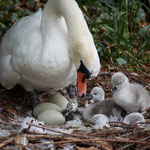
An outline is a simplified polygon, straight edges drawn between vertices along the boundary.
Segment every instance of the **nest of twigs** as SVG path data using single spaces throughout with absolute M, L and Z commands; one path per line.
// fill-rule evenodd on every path
M 140 128 L 137 124 L 129 125 L 124 124 L 116 122 L 112 122 L 110 128 L 105 128 L 101 130 L 96 130 L 91 128 L 92 127 L 90 123 L 85 124 L 85 128 L 78 127 L 74 127 L 68 128 L 64 126 L 57 126 L 57 128 L 64 129 L 64 131 L 60 131 L 56 130 L 56 126 L 35 125 L 31 122 L 28 128 L 24 130 L 20 131 L 20 125 L 16 117 L 23 117 L 25 113 L 31 110 L 30 103 L 24 91 L 17 87 L 9 91 L 1 87 L 0 90 L 0 132 L 6 131 L 3 134 L 7 136 L 0 136 L 0 149 L 26 149 L 30 150 L 37 149 L 66 149 L 64 150 L 77 149 L 81 150 L 88 149 L 92 150 L 101 149 L 111 150 L 114 149 L 139 149 L 141 150 L 150 149 L 150 120 L 149 122 L 150 114 L 150 109 L 143 113 L 146 120 L 147 121 L 141 125 L 145 128 Z M 111 83 L 110 81 L 112 73 L 118 71 L 118 69 L 113 69 L 115 70 L 102 69 L 102 72 L 98 76 L 98 77 L 88 82 L 88 94 L 94 86 L 98 85 L 102 86 L 105 91 L 107 97 L 111 97 Z M 131 72 L 119 69 L 121 71 L 125 73 L 129 78 L 131 82 L 135 82 L 141 84 L 145 87 L 150 91 L 150 75 L 142 72 L 138 72 L 137 75 Z M 36 126 L 44 130 L 51 131 L 59 134 L 42 134 L 31 132 L 30 129 L 31 126 Z M 50 91 L 45 92 L 38 92 L 39 99 L 44 102 L 50 93 Z M 84 98 L 80 99 L 78 97 L 78 102 L 82 105 L 85 100 Z M 63 132 L 71 129 L 72 131 L 71 133 Z M 122 130 L 117 129 L 113 127 L 121 127 Z M 59 93 L 63 94 L 63 89 Z M 89 129 L 90 128 L 90 133 Z

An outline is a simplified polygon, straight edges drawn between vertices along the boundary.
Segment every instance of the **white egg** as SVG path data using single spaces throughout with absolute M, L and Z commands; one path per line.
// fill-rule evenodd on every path
M 49 96 L 47 102 L 53 103 L 57 105 L 63 109 L 65 109 L 68 103 L 68 100 L 63 96 L 59 94 L 53 94 Z
M 45 124 L 50 125 L 60 125 L 65 124 L 66 121 L 64 115 L 63 117 L 62 113 L 56 110 L 47 110 L 39 114 L 37 119 L 40 121 L 43 121 Z
M 63 110 L 57 105 L 52 103 L 46 102 L 45 103 L 41 103 L 36 106 L 33 110 L 33 116 L 36 118 L 38 118 L 38 115 L 47 110 L 56 110 L 60 112 Z

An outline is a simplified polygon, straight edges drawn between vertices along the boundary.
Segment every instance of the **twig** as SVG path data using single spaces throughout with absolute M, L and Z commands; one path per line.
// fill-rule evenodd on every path
M 93 137 L 80 135 L 71 134 L 60 131 L 55 130 L 47 127 L 45 127 L 41 125 L 37 125 L 29 123 L 26 124 L 33 126 L 44 129 L 54 132 L 59 133 L 63 135 L 71 137 L 84 138 L 91 138 Z
M 136 143 L 133 143 L 126 145 L 120 149 L 125 149 L 130 147 L 134 145 Z M 149 137 L 145 137 L 145 138 L 139 140 L 139 141 L 143 141 L 149 139 L 150 137 L 149 135 Z
M 112 76 L 114 72 L 99 72 L 99 75 L 111 75 Z
M 143 77 L 142 79 L 137 76 L 136 76 L 132 74 L 128 71 L 121 67 L 118 67 L 125 71 L 128 76 L 130 76 L 130 78 L 131 78 L 142 83 L 147 85 L 148 83 L 148 81 L 145 81 Z
M 10 143 L 14 140 L 14 137 L 11 138 L 4 141 L 0 144 L 0 149 L 6 145 Z
M 63 136 L 61 135 L 44 135 L 46 134 L 42 135 L 28 134 L 26 135 L 27 139 L 32 140 L 40 139 L 44 138 L 48 138 L 57 140 L 62 139 Z
M 137 140 L 129 140 L 115 139 L 111 139 L 101 138 L 87 139 L 80 139 L 72 138 L 70 141 L 70 139 L 66 141 L 67 140 L 63 141 L 52 142 L 46 143 L 40 143 L 41 146 L 42 145 L 46 145 L 53 144 L 58 145 L 68 143 L 75 143 L 90 142 L 105 141 L 109 142 L 113 142 L 126 143 L 133 143 L 142 144 L 146 144 L 150 142 L 148 142 Z M 38 144 L 31 144 L 35 146 L 38 145 L 40 145 Z
M 145 147 L 140 150 L 145 150 L 150 149 L 150 145 L 149 145 Z

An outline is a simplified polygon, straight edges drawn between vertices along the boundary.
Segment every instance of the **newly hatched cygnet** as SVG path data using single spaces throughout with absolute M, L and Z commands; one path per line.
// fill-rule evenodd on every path
M 93 116 L 93 115 L 98 114 L 103 114 L 109 117 L 109 116 L 115 112 L 114 110 L 118 111 L 122 111 L 123 109 L 121 107 L 114 103 L 115 102 L 111 99 L 105 99 L 104 101 L 105 95 L 104 90 L 100 87 L 97 87 L 93 88 L 90 94 L 92 96 L 89 96 L 93 98 L 92 99 L 94 102 L 87 107 L 84 111 L 83 113 L 83 117 L 87 120 L 90 121 Z
M 105 96 L 105 94 L 104 90 L 100 87 L 94 87 L 89 95 L 87 96 L 86 97 L 87 100 L 93 100 L 93 102 L 99 101 L 99 102 L 104 100 Z
M 104 90 L 100 87 L 95 87 L 93 89 L 88 97 L 88 99 L 92 98 L 93 99 L 93 103 L 91 103 L 88 107 L 84 108 L 78 108 L 76 103 L 68 103 L 68 107 L 69 106 L 73 108 L 73 112 L 75 112 L 75 109 L 77 113 L 74 115 L 74 119 L 69 121 L 67 121 L 66 126 L 82 125 L 82 121 L 88 121 L 94 123 L 94 128 L 97 129 L 102 129 L 104 126 L 109 127 L 109 122 L 116 121 L 124 122 L 124 123 L 128 124 L 141 122 L 145 122 L 145 120 L 142 114 L 135 112 L 137 113 L 131 113 L 126 116 L 127 112 L 121 107 L 115 103 L 113 99 L 105 99 L 104 101 L 105 95 Z M 79 116 L 79 112 L 78 114 L 79 111 L 81 116 Z M 82 111 L 79 110 L 83 109 L 82 110 Z M 82 115 L 83 118 L 81 118 Z
M 48 102 L 43 103 L 39 104 L 33 109 L 33 113 L 34 117 L 48 125 L 59 125 L 64 124 L 66 120 L 65 119 L 65 118 L 62 113 L 63 113 L 64 109 L 65 109 L 68 102 L 66 98 L 61 95 L 57 94 L 54 94 L 48 98 Z
M 76 108 L 77 112 L 80 112 L 80 115 L 82 115 L 82 119 L 81 120 L 90 122 L 94 123 L 94 128 L 97 129 L 101 129 L 105 126 L 109 127 L 109 121 L 118 121 L 122 120 L 122 117 L 125 116 L 126 112 L 111 99 L 108 99 L 104 100 L 105 96 L 104 90 L 100 87 L 97 87 L 93 88 L 89 96 L 87 96 L 87 97 L 89 101 L 92 97 L 93 103 L 86 107 L 87 108 L 82 108 L 82 111 L 80 111 L 80 108 Z M 68 123 L 67 121 L 67 125 L 68 127 L 72 123 L 74 123 L 74 119 L 71 123 L 71 121 Z M 79 115 L 78 120 L 79 120 L 81 118 Z M 79 121 L 77 121 L 77 122 L 78 123 Z
M 105 99 L 104 101 L 100 102 L 94 102 L 94 103 L 89 105 L 84 111 L 83 113 L 83 117 L 84 119 L 93 123 L 96 125 L 96 128 L 103 128 L 106 124 L 107 126 L 108 122 L 113 121 L 122 121 L 126 114 L 126 111 L 115 103 L 113 100 L 114 99 Z
M 141 112 L 147 109 L 150 105 L 150 96 L 147 90 L 143 87 L 140 85 L 131 83 L 130 84 L 128 79 L 123 73 L 119 72 L 118 72 L 113 75 L 111 80 L 113 88 L 112 90 L 113 94 L 113 98 L 116 104 L 117 104 L 126 110 L 126 111 L 131 112 Z
M 70 113 L 67 118 L 67 120 L 73 120 L 73 123 L 77 121 L 78 123 L 80 119 L 83 120 L 83 113 L 85 109 L 85 107 L 83 107 L 78 107 L 78 105 L 77 101 L 73 100 L 69 102 L 67 106 L 67 112 L 71 112 Z M 86 99 L 92 101 L 92 103 L 95 102 L 99 101 L 99 102 L 104 100 L 105 94 L 103 89 L 99 87 L 94 87 L 91 92 L 87 97 L 86 95 Z M 70 123 L 72 121 L 69 121 L 69 125 Z M 89 105 L 88 103 L 88 106 L 85 106 L 88 107 Z M 93 100 L 94 98 L 94 102 Z

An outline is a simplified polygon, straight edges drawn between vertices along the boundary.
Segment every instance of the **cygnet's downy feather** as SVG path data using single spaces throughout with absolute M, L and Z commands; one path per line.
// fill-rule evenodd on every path
M 105 95 L 104 90 L 100 87 L 97 87 L 93 88 L 90 94 L 94 102 L 89 105 L 88 107 L 84 108 L 77 108 L 77 113 L 74 113 L 74 116 L 77 115 L 79 116 L 80 113 L 80 117 L 79 117 L 83 122 L 86 121 L 92 122 L 96 125 L 93 127 L 97 129 L 99 128 L 103 128 L 105 125 L 108 126 L 108 122 L 111 120 L 112 121 L 118 121 L 123 120 L 122 117 L 125 117 L 126 113 L 126 111 L 116 104 L 115 103 L 112 99 L 106 99 L 104 100 Z
M 89 105 L 89 106 L 85 108 L 81 108 L 80 114 L 83 118 L 76 117 L 77 114 L 74 115 L 74 120 L 70 122 L 67 123 L 67 126 L 74 124 L 78 125 L 82 123 L 81 120 L 84 122 L 84 121 L 88 121 L 94 123 L 94 126 L 92 126 L 96 129 L 102 129 L 104 126 L 109 127 L 109 122 L 116 121 L 125 122 L 123 123 L 129 124 L 133 123 L 144 122 L 145 120 L 142 114 L 135 112 L 137 113 L 131 113 L 126 116 L 127 112 L 121 107 L 115 103 L 113 99 L 106 99 L 102 100 L 101 95 L 105 95 L 105 94 L 102 88 L 100 87 L 96 88 L 93 88 L 97 90 L 92 90 L 90 94 L 93 99 L 94 102 Z M 94 95 L 100 95 L 98 100 L 98 97 L 94 98 Z M 76 107 L 77 113 L 79 109 L 80 111 L 80 108 Z M 71 109 L 71 102 L 70 104 L 69 103 Z M 75 104 L 74 102 L 73 105 Z M 75 113 L 75 110 L 74 111 Z
M 93 102 L 99 101 L 99 102 L 104 100 L 105 96 L 105 94 L 104 90 L 100 87 L 94 87 L 91 91 L 91 93 L 87 96 L 86 97 L 87 100 L 93 100 Z
M 92 104 L 91 104 L 84 110 L 83 115 L 84 119 L 88 121 L 91 121 L 91 118 L 96 114 L 102 114 L 108 117 L 109 118 L 116 117 L 118 121 L 122 120 L 122 117 L 124 117 L 126 113 L 126 111 L 115 103 L 113 100 L 114 99 L 105 99 L 104 101 L 100 102 L 96 102 Z
M 113 98 L 116 104 L 117 104 L 126 110 L 126 111 L 131 112 L 141 112 L 147 109 L 150 105 L 150 96 L 148 91 L 143 87 L 141 85 L 130 83 L 127 77 L 123 73 L 119 72 L 118 72 L 113 75 L 111 80 L 113 88 L 112 90 L 113 94 Z

